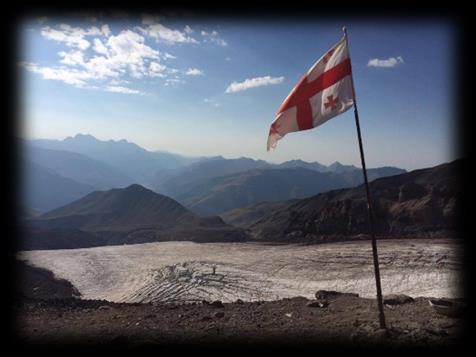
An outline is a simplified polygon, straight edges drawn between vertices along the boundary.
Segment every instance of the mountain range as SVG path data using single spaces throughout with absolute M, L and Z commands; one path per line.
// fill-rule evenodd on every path
M 149 179 L 159 170 L 176 168 L 199 159 L 197 158 L 191 158 L 176 154 L 160 151 L 153 152 L 146 150 L 135 144 L 123 139 L 118 141 L 110 140 L 105 141 L 96 139 L 94 136 L 87 134 L 78 134 L 73 137 L 68 137 L 63 140 L 37 139 L 28 141 L 33 146 L 45 149 L 65 151 L 81 154 L 90 158 L 107 164 L 122 172 L 122 174 L 133 179 L 136 183 L 147 184 Z
M 310 163 L 298 160 L 290 161 L 280 164 L 273 164 L 260 160 L 255 160 L 248 158 L 228 159 L 217 157 L 199 161 L 187 166 L 164 172 L 157 179 L 158 183 L 155 187 L 155 191 L 165 194 L 175 199 L 198 214 L 221 214 L 228 210 L 263 201 L 276 201 L 308 197 L 327 190 L 339 188 L 351 187 L 361 184 L 363 180 L 362 170 L 354 166 L 341 164 L 337 162 L 329 166 L 322 165 L 316 162 Z M 369 180 L 406 172 L 405 170 L 393 167 L 368 168 Z
M 222 213 L 232 209 L 264 201 L 279 201 L 306 197 L 333 189 L 350 186 L 348 182 L 341 175 L 328 172 L 320 172 L 298 167 L 294 168 L 272 169 L 255 169 L 224 176 L 203 180 L 178 194 L 172 196 L 195 212 L 209 215 Z
M 90 135 L 79 134 L 62 140 L 37 139 L 24 141 L 22 158 L 26 177 L 24 191 L 26 192 L 25 211 L 36 211 L 45 212 L 71 202 L 83 194 L 95 191 L 126 187 L 136 183 L 173 198 L 199 215 L 214 215 L 223 213 L 228 210 L 263 201 L 275 201 L 307 197 L 331 189 L 355 186 L 363 182 L 362 171 L 357 167 L 336 162 L 328 166 L 319 163 L 296 160 L 275 164 L 249 158 L 226 159 L 220 156 L 214 157 L 198 157 L 192 158 L 166 152 L 151 152 L 125 140 L 115 141 L 105 141 L 99 140 Z M 383 167 L 368 170 L 369 180 L 405 172 L 405 170 L 393 167 Z M 33 164 L 37 170 L 49 173 L 51 183 L 46 179 L 47 175 L 38 176 L 26 174 L 34 169 L 28 167 Z M 49 196 L 45 192 L 53 192 L 57 181 L 62 181 L 61 188 Z
M 369 233 L 366 196 L 363 185 L 351 188 L 332 190 L 307 198 L 272 202 L 261 202 L 225 212 L 222 216 L 198 216 L 172 198 L 156 193 L 136 183 L 127 187 L 102 191 L 94 191 L 71 203 L 43 214 L 25 219 L 24 236 L 20 249 L 62 249 L 176 240 L 186 240 L 198 242 L 233 242 L 237 241 L 292 242 L 317 242 L 349 239 L 368 238 Z M 450 163 L 374 180 L 370 185 L 377 235 L 385 237 L 420 237 L 440 235 L 451 236 L 459 231 L 460 208 L 463 192 L 460 181 L 464 158 Z
M 115 187 L 124 187 L 136 182 L 132 178 L 127 176 L 118 169 L 104 162 L 93 159 L 81 154 L 74 152 L 59 150 L 44 149 L 40 147 L 36 147 L 28 144 L 24 152 L 24 156 L 39 166 L 43 167 L 52 171 L 63 177 L 68 178 L 77 182 L 91 186 L 97 189 L 103 189 Z

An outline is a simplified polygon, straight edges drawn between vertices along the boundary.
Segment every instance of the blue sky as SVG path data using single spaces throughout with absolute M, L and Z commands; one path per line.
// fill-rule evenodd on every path
M 452 59 L 456 34 L 450 24 L 443 22 L 349 21 L 269 19 L 265 21 L 218 18 L 175 18 L 144 15 L 139 17 L 105 18 L 36 18 L 24 23 L 21 31 L 22 49 L 19 60 L 22 103 L 22 136 L 28 138 L 49 138 L 60 139 L 80 133 L 88 133 L 104 140 L 126 139 L 150 150 L 164 150 L 189 155 L 223 156 L 229 158 L 245 156 L 275 162 L 298 159 L 329 164 L 335 161 L 360 166 L 353 111 L 349 111 L 312 130 L 288 134 L 272 152 L 265 151 L 268 129 L 280 104 L 299 79 L 315 61 L 341 38 L 343 24 L 348 28 L 350 49 L 367 163 L 369 167 L 389 165 L 410 169 L 433 166 L 454 159 L 453 147 L 457 119 L 454 108 L 454 76 Z

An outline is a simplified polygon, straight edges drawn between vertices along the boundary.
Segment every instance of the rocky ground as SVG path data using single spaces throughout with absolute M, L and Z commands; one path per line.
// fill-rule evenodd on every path
M 191 304 L 118 304 L 105 301 L 83 300 L 73 298 L 48 300 L 24 299 L 16 307 L 16 333 L 21 343 L 45 343 L 49 344 L 80 343 L 111 343 L 115 345 L 171 344 L 233 343 L 248 344 L 277 342 L 287 344 L 328 343 L 342 343 L 347 345 L 364 346 L 384 344 L 399 347 L 413 346 L 437 348 L 459 345 L 464 322 L 458 317 L 450 317 L 438 314 L 429 304 L 426 298 L 417 298 L 410 302 L 396 305 L 385 305 L 385 311 L 388 328 L 388 337 L 378 326 L 376 300 L 364 299 L 348 294 L 342 294 L 326 300 L 328 304 L 319 304 L 302 297 L 266 302 L 244 302 L 238 301 L 234 303 L 206 302 Z
M 217 301 L 204 301 L 196 303 L 114 303 L 109 301 L 80 299 L 76 288 L 67 280 L 57 279 L 47 270 L 19 263 L 22 272 L 19 286 L 19 297 L 13 310 L 14 317 L 14 334 L 20 346 L 61 346 L 73 344 L 116 347 L 171 346 L 231 346 L 248 347 L 265 346 L 269 348 L 284 346 L 301 347 L 311 345 L 358 348 L 389 346 L 399 349 L 403 347 L 419 347 L 442 351 L 462 344 L 465 330 L 463 315 L 451 316 L 443 315 L 430 306 L 428 298 L 411 298 L 404 295 L 386 297 L 385 312 L 388 330 L 379 330 L 376 299 L 362 298 L 355 294 L 318 291 L 314 299 L 299 297 L 268 301 L 243 302 L 239 299 L 228 304 Z

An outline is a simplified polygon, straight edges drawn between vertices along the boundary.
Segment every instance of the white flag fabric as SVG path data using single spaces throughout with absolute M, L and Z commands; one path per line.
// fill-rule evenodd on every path
M 270 128 L 267 144 L 267 151 L 276 147 L 276 142 L 288 133 L 298 131 L 311 129 L 320 125 L 333 117 L 346 111 L 352 107 L 354 103 L 351 66 L 346 37 L 344 36 L 340 41 L 316 62 L 301 79 L 282 103 Z

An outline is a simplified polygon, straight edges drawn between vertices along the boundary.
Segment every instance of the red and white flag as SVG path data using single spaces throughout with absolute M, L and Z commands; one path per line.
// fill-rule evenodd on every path
M 282 103 L 270 128 L 267 144 L 267 151 L 276 146 L 277 141 L 288 133 L 298 131 L 311 129 L 320 125 L 333 117 L 346 111 L 352 107 L 354 103 L 351 66 L 346 37 L 344 36 L 340 41 L 316 62 L 301 79 Z

